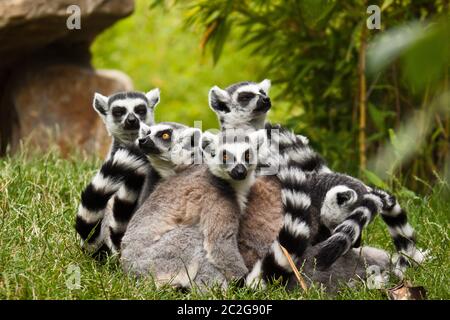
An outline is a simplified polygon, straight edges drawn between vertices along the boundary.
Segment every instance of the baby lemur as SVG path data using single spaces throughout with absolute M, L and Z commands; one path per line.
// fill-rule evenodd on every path
M 156 88 L 146 93 L 136 92 L 122 92 L 106 97 L 98 93 L 94 95 L 93 105 L 94 109 L 100 116 L 104 122 L 108 132 L 112 137 L 112 142 L 110 150 L 105 162 L 94 178 L 83 191 L 77 215 L 75 228 L 81 238 L 81 245 L 90 252 L 98 253 L 117 250 L 120 245 L 121 238 L 128 222 L 135 209 L 139 195 L 148 194 L 157 178 L 149 167 L 144 166 L 148 162 L 138 149 L 127 148 L 133 146 L 138 136 L 141 124 L 150 125 L 154 123 L 154 109 L 160 100 L 160 90 Z M 135 170 L 139 173 L 133 180 L 129 179 L 127 184 L 121 184 L 121 180 L 116 175 L 127 174 Z M 124 163 L 123 158 L 129 157 L 135 160 Z M 119 173 L 112 170 L 113 166 Z M 109 200 L 114 194 L 114 200 Z M 143 184 L 147 186 L 143 191 Z
M 256 145 L 262 145 L 257 138 L 266 136 L 264 131 L 256 131 L 247 136 L 239 132 L 229 132 L 217 136 L 206 132 L 201 136 L 201 147 L 206 165 L 195 165 L 173 177 L 160 182 L 154 191 L 138 210 L 130 223 L 123 239 L 121 260 L 125 270 L 138 275 L 151 273 L 158 283 L 167 283 L 177 286 L 188 286 L 185 280 L 189 278 L 196 284 L 209 286 L 216 282 L 226 285 L 224 281 L 243 277 L 248 270 L 238 249 L 237 238 L 240 218 L 245 210 L 247 195 L 254 180 L 254 171 L 256 167 Z M 147 135 L 139 140 L 139 146 L 147 155 L 153 167 L 163 176 L 164 172 L 159 169 L 167 167 L 160 162 L 173 161 L 174 154 L 169 154 L 175 146 L 173 136 L 191 128 L 184 128 L 179 125 L 158 124 L 149 128 Z M 201 234 L 189 241 L 191 250 L 176 251 L 160 248 L 158 241 L 173 229 L 192 226 L 198 228 Z M 204 270 L 214 270 L 214 276 L 207 280 Z M 173 259 L 180 259 L 183 264 L 173 264 Z M 200 243 L 195 243 L 195 239 L 201 239 Z M 196 277 L 200 268 L 200 277 Z

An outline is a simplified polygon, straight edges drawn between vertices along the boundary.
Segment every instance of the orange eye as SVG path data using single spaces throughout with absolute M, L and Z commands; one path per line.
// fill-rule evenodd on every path
M 170 134 L 169 133 L 166 133 L 162 134 L 162 139 L 164 140 L 168 140 L 170 138 Z
M 223 162 L 226 162 L 228 160 L 228 156 L 225 152 L 222 157 L 223 158 Z
M 250 160 L 250 153 L 247 151 L 245 154 L 245 160 L 248 161 Z

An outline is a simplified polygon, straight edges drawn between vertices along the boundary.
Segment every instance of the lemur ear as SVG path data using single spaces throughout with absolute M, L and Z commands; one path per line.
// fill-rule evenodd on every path
M 187 128 L 181 133 L 181 137 L 183 148 L 187 149 L 197 147 L 200 145 L 200 142 L 202 134 L 201 130 L 197 128 Z
M 298 134 L 296 135 L 299 140 L 300 138 L 300 140 L 304 145 L 308 145 L 309 143 L 309 139 L 306 137 L 302 135 L 298 135 Z
M 261 129 L 259 130 L 258 130 L 249 134 L 250 141 L 254 147 L 255 146 L 258 149 L 264 145 L 267 141 L 267 133 L 265 129 Z
M 350 191 L 346 191 L 342 192 L 338 192 L 336 196 L 337 202 L 338 205 L 342 205 L 351 199 L 352 195 L 352 192 Z
M 228 106 L 229 102 L 230 104 L 231 98 L 227 91 L 221 89 L 217 86 L 215 86 L 210 89 L 208 97 L 210 107 L 216 112 L 222 112 L 227 113 L 231 111 Z
M 139 138 L 142 138 L 150 134 L 151 132 L 150 130 L 150 126 L 146 125 L 143 121 L 140 125 L 139 136 Z
M 154 108 L 155 108 L 158 103 L 159 105 L 160 99 L 160 90 L 159 88 L 155 88 L 145 94 L 147 98 L 149 103 L 149 107 L 153 109 Z
M 93 106 L 95 110 L 99 113 L 102 118 L 105 117 L 109 108 L 108 105 L 108 97 L 106 97 L 98 93 L 95 93 L 94 95 Z
M 203 153 L 205 155 L 209 158 L 210 157 L 214 157 L 217 150 L 217 148 L 218 136 L 207 131 L 201 134 L 201 142 L 200 146 Z
M 265 129 L 261 129 L 259 130 L 254 132 L 250 134 L 249 135 L 250 142 L 255 151 L 256 151 L 257 157 L 256 156 L 257 161 L 262 163 L 266 161 L 269 157 L 270 154 L 269 141 L 267 137 L 267 133 Z
M 260 88 L 264 91 L 266 95 L 269 95 L 269 91 L 271 86 L 271 81 L 268 79 L 264 79 L 263 81 L 258 84 Z

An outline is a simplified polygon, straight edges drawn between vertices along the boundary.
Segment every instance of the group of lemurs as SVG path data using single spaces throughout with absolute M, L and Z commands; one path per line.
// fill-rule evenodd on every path
M 218 285 L 224 288 L 232 281 L 253 287 L 277 280 L 292 287 L 296 282 L 284 248 L 310 284 L 315 283 L 333 289 L 341 282 L 366 278 L 366 266 L 373 265 L 392 271 L 401 278 L 408 265 L 423 262 L 423 253 L 416 248 L 414 231 L 408 222 L 406 214 L 394 197 L 386 191 L 370 187 L 350 176 L 331 171 L 321 156 L 310 147 L 308 139 L 278 125 L 269 124 L 265 119 L 272 105 L 268 94 L 271 84 L 267 79 L 260 82 L 239 82 L 224 89 L 214 86 L 209 93 L 209 105 L 218 116 L 221 131 L 216 134 L 172 122 L 154 123 L 154 110 L 160 101 L 160 89 L 153 89 L 147 93 L 123 92 L 106 97 L 96 92 L 93 106 L 103 120 L 113 140 L 108 156 L 98 172 L 82 193 L 75 226 L 83 249 L 97 257 L 113 253 L 120 255 L 120 262 L 125 271 L 137 276 L 151 276 L 158 285 L 166 284 L 185 289 L 195 287 L 203 289 Z M 387 226 L 397 252 L 392 258 L 385 250 L 360 246 L 362 230 L 373 220 L 378 212 Z M 272 175 L 265 175 L 265 169 L 274 165 L 278 168 Z

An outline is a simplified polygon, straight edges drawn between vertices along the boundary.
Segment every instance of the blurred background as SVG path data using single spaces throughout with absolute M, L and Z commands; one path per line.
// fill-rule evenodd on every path
M 21 93 L 23 79 L 41 83 L 48 73 L 39 70 L 37 80 L 29 75 L 29 68 L 24 68 L 23 60 L 16 60 L 6 66 L 0 80 L 2 90 L 2 128 L 0 135 L 3 153 L 13 150 L 20 139 L 30 136 L 29 124 L 44 123 L 44 127 L 60 126 L 56 133 L 61 136 L 69 129 L 72 143 L 78 132 L 90 133 L 78 138 L 78 147 L 97 154 L 103 154 L 108 140 L 90 105 L 95 90 L 105 94 L 130 87 L 143 92 L 158 86 L 162 91 L 161 102 L 156 111 L 156 121 L 175 121 L 191 125 L 197 120 L 203 120 L 203 129 L 218 127 L 216 117 L 208 107 L 207 92 L 214 84 L 223 87 L 242 80 L 260 81 L 267 77 L 272 80 L 271 94 L 273 105 L 269 118 L 309 137 L 312 145 L 323 155 L 333 169 L 356 175 L 379 187 L 393 187 L 401 185 L 409 190 L 427 192 L 435 182 L 448 180 L 450 175 L 450 98 L 449 80 L 450 58 L 450 24 L 449 1 L 399 0 L 370 1 L 292 0 L 265 1 L 199 0 L 173 1 L 151 0 L 119 1 L 78 1 L 82 10 L 81 29 L 40 45 L 34 57 L 49 56 L 45 71 L 55 67 L 55 61 L 61 66 L 61 57 L 69 57 L 62 64 L 90 69 L 95 75 L 73 75 L 80 71 L 51 69 L 56 83 L 64 85 L 55 94 L 59 100 L 51 110 L 60 110 L 62 104 L 67 104 L 61 117 L 43 121 L 38 116 L 27 121 L 21 119 L 21 112 L 34 114 L 29 102 L 24 97 L 38 97 L 38 115 L 47 114 L 46 104 L 54 100 L 50 93 L 42 94 L 54 85 L 49 83 L 35 91 Z M 380 29 L 369 29 L 366 22 L 374 12 L 367 12 L 368 5 L 377 5 L 380 11 Z M 0 24 L 0 41 L 13 34 L 6 29 L 15 18 Z M 88 30 L 97 30 L 86 37 L 72 36 L 74 32 L 81 34 Z M 67 119 L 67 113 L 75 104 L 74 117 Z M 16 36 L 30 29 L 16 27 Z M 77 123 L 87 123 L 90 127 L 75 127 Z M 58 0 L 64 10 L 67 1 Z M 65 71 L 68 75 L 61 81 L 60 77 Z M 4 5 L 4 12 L 14 12 Z M 99 26 L 99 17 L 106 21 Z M 10 5 L 18 1 L 6 0 Z

